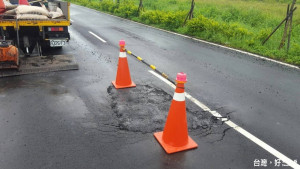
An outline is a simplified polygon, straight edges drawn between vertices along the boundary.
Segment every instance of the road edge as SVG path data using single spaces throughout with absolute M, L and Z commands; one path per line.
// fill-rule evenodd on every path
M 174 32 L 166 30 L 148 25 L 131 20 L 117 16 L 107 13 L 90 8 L 72 3 L 70 4 L 74 5 L 89 9 L 99 13 L 114 17 L 120 19 L 132 22 L 150 28 L 158 30 L 169 33 L 175 35 L 183 37 L 189 39 L 191 39 L 198 42 L 205 43 L 205 44 L 221 48 L 239 53 L 246 55 L 247 55 L 260 59 L 260 60 L 272 62 L 277 64 L 291 68 L 298 70 L 300 70 L 300 67 L 290 64 L 279 61 L 269 58 L 256 54 L 248 52 L 233 48 L 225 46 L 215 43 L 207 41 L 189 36 Z

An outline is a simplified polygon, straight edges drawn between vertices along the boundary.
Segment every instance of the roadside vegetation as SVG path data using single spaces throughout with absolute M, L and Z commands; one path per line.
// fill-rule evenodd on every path
M 283 35 L 284 27 L 283 25 L 263 46 L 262 43 L 277 25 L 285 18 L 287 5 L 288 3 L 292 3 L 292 0 L 195 0 L 194 16 L 191 20 L 187 20 L 186 24 L 183 23 L 191 7 L 191 0 L 143 0 L 143 7 L 139 11 L 140 0 L 69 0 L 70 2 L 112 14 L 125 18 L 157 27 L 168 30 L 195 37 L 227 46 L 247 51 L 265 56 L 270 58 L 300 66 L 300 9 L 296 10 L 293 17 L 293 31 L 291 37 L 291 43 L 289 52 L 286 51 L 286 45 L 280 51 L 278 48 Z M 299 6 L 299 1 L 295 6 Z

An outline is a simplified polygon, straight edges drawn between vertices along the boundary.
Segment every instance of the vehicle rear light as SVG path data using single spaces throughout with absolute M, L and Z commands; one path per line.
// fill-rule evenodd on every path
M 63 31 L 63 27 L 48 27 L 48 31 Z

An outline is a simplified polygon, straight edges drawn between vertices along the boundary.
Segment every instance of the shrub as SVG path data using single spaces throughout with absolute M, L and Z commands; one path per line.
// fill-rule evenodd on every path
M 220 23 L 216 21 L 209 19 L 201 15 L 191 20 L 187 23 L 188 30 L 187 30 L 189 34 L 194 35 L 198 32 L 205 32 L 208 34 L 212 34 L 219 33 L 227 37 L 227 38 L 236 37 L 242 37 L 247 36 L 252 34 L 247 29 L 242 27 L 237 23 L 230 23 L 232 24 L 224 23 Z
M 101 7 L 99 8 L 103 11 L 110 12 L 114 12 L 111 10 L 117 7 L 117 5 L 112 1 L 108 0 L 104 0 L 100 2 Z
M 162 21 L 165 27 L 166 27 L 172 30 L 176 29 L 183 25 L 184 20 L 186 15 L 186 12 L 182 12 L 178 11 L 179 12 L 169 12 L 163 13 Z
M 154 10 L 148 10 L 150 11 L 142 12 L 140 16 L 141 21 L 142 21 L 148 24 L 161 24 L 162 22 L 163 17 L 164 15 L 162 11 Z
M 260 30 L 258 34 L 257 34 L 255 38 L 260 41 L 262 42 L 267 38 L 270 33 L 271 33 L 272 29 L 269 28 L 265 29 L 267 28 Z
M 209 20 L 203 16 L 201 15 L 196 18 L 193 18 L 193 19 L 187 22 L 187 26 L 188 28 L 187 30 L 189 34 L 193 35 L 197 32 L 202 32 L 206 30 Z
M 252 35 L 252 33 L 247 30 L 249 29 L 244 28 L 237 23 L 231 23 L 229 24 L 223 24 L 223 28 L 222 30 L 224 35 L 228 37 L 243 37 Z
M 120 4 L 118 8 L 115 8 L 114 13 L 122 17 L 126 18 L 130 18 L 135 17 L 139 15 L 138 9 L 137 5 L 136 7 L 132 1 L 127 1 L 129 2 L 124 3 L 126 2 Z

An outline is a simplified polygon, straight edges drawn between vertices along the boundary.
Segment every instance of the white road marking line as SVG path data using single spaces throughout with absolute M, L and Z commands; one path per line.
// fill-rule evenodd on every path
M 227 125 L 231 127 L 238 132 L 264 149 L 273 155 L 287 164 L 291 167 L 295 169 L 300 169 L 300 165 L 295 162 L 286 156 L 267 144 L 261 140 L 250 133 L 231 121 L 231 120 L 225 122 Z M 217 111 L 213 111 L 211 110 L 205 105 L 187 93 L 185 93 L 187 98 L 191 101 L 195 103 L 197 105 L 202 109 L 211 113 L 213 116 L 218 117 L 222 117 Z M 151 70 L 149 70 L 149 72 L 166 83 L 170 86 L 175 89 L 176 87 L 175 85 L 170 82 L 160 75 L 155 72 Z
M 299 165 L 295 162 L 286 156 L 264 142 L 247 131 L 242 128 L 231 121 L 230 120 L 225 122 L 226 124 L 234 129 L 252 141 L 270 153 L 275 156 L 279 159 L 280 159 L 291 167 L 296 169 L 300 169 L 300 165 Z
M 98 39 L 104 43 L 106 43 L 106 41 L 97 35 L 90 31 L 88 31 L 88 32 Z
M 71 22 L 74 22 L 74 20 L 70 19 Z
M 143 26 L 158 30 L 166 32 L 172 34 L 180 36 L 188 39 L 192 39 L 192 40 L 208 44 L 226 49 L 234 51 L 248 55 L 258 58 L 262 60 L 266 60 L 272 62 L 282 65 L 299 70 L 300 70 L 300 67 L 297 67 L 297 66 L 282 62 L 272 59 L 255 54 L 248 52 L 232 48 L 224 46 L 214 43 L 199 39 L 195 38 L 185 35 L 173 32 L 158 28 L 134 21 L 123 18 L 113 15 L 99 11 L 86 7 L 78 5 L 76 5 L 90 10 L 92 10 L 95 12 L 110 16 L 120 19 L 126 20 L 130 22 L 133 22 L 137 24 L 143 25 Z M 74 5 L 76 4 L 71 4 Z

